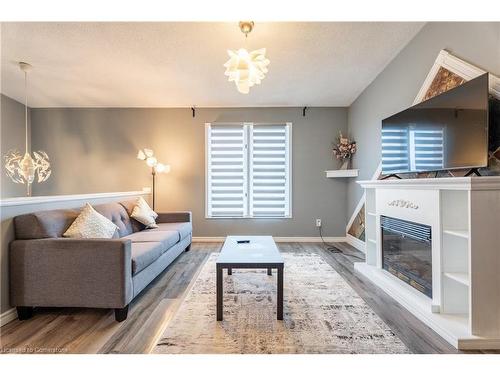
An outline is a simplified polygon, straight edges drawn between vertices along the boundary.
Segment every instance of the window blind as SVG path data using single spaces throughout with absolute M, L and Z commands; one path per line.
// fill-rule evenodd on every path
M 281 217 L 288 216 L 288 205 L 289 201 L 288 190 L 289 176 L 288 127 L 286 124 L 277 124 L 275 125 L 256 125 L 252 127 L 251 137 L 250 164 L 250 215 L 254 217 Z
M 291 212 L 290 203 L 290 148 L 291 124 L 261 124 L 246 123 L 242 124 L 206 124 L 206 149 L 207 153 L 206 182 L 206 217 L 289 217 Z
M 220 125 L 212 125 L 208 125 L 207 134 L 207 200 L 209 203 L 207 206 L 207 215 L 213 217 L 242 217 L 246 215 L 247 209 L 247 151 L 246 147 L 247 141 L 247 126 L 242 124 Z

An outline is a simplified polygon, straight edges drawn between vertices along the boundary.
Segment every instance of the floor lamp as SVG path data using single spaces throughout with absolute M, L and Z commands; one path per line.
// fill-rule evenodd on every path
M 142 149 L 138 151 L 137 158 L 146 162 L 147 166 L 151 168 L 152 180 L 152 209 L 155 210 L 155 192 L 156 178 L 156 174 L 161 173 L 170 173 L 170 166 L 165 164 L 159 163 L 154 155 L 153 150 L 149 149 Z

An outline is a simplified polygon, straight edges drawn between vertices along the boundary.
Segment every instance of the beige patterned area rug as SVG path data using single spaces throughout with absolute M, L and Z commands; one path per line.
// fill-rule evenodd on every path
M 331 266 L 316 254 L 281 253 L 285 259 L 284 288 L 284 321 L 276 321 L 276 271 L 270 277 L 265 270 L 233 270 L 232 276 L 224 275 L 224 321 L 217 323 L 215 304 L 215 261 L 218 254 L 212 254 L 200 272 L 199 276 L 154 349 L 153 353 L 319 353 L 409 353 L 407 348 Z

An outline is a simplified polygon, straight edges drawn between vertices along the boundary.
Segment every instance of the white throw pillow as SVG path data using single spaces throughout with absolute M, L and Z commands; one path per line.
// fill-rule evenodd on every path
M 155 220 L 159 215 L 151 209 L 145 200 L 141 197 L 137 198 L 137 203 L 132 212 L 131 217 L 143 224 L 149 229 L 152 228 L 159 228 Z
M 63 237 L 76 238 L 105 238 L 107 239 L 112 238 L 115 232 L 118 228 L 114 223 L 99 213 L 87 202 L 86 205 L 68 229 L 63 235 Z

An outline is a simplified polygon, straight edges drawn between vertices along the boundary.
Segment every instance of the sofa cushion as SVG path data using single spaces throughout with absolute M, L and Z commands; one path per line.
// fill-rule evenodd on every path
M 61 209 L 57 210 L 42 211 L 16 216 L 14 219 L 14 226 L 16 239 L 24 240 L 33 239 L 61 237 L 64 232 L 68 229 L 80 213 L 80 210 Z
M 178 231 L 153 231 L 145 230 L 143 231 L 134 233 L 123 238 L 130 239 L 132 243 L 147 242 L 161 242 L 164 246 L 162 253 L 180 241 L 180 237 Z
M 120 203 L 126 210 L 129 216 L 132 214 L 133 210 L 136 205 L 136 199 L 129 199 L 131 200 L 121 201 Z M 130 218 L 131 221 L 132 231 L 135 232 L 141 231 L 145 229 L 145 225 L 144 225 L 133 218 Z
M 138 221 L 146 226 L 146 228 L 158 228 L 156 221 L 158 214 L 150 208 L 146 201 L 142 197 L 138 197 L 136 205 L 130 215 L 130 217 Z
M 84 207 L 79 215 L 67 230 L 63 234 L 64 237 L 75 238 L 95 238 L 110 239 L 114 236 L 118 229 L 118 227 L 110 220 L 96 211 L 88 202 Z
M 147 231 L 144 232 L 166 231 L 176 231 L 178 232 L 180 236 L 180 240 L 184 239 L 192 233 L 192 223 L 190 222 L 179 222 L 177 223 L 158 223 L 158 228 L 145 230 Z
M 131 247 L 132 271 L 133 276 L 138 273 L 147 267 L 158 259 L 164 251 L 165 245 L 161 242 L 132 242 Z
M 133 233 L 133 229 L 132 225 L 131 220 L 127 211 L 124 206 L 117 202 L 112 202 L 114 203 L 109 203 L 97 205 L 94 206 L 95 210 L 107 218 L 115 224 L 119 228 L 115 236 L 116 237 L 123 237 Z

